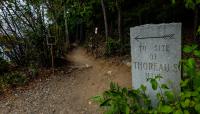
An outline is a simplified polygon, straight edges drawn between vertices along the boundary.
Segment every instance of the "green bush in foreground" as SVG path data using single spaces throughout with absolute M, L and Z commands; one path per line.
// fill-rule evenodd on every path
M 190 46 L 188 45 L 184 47 L 183 51 L 187 54 L 193 57 L 186 58 L 182 60 L 183 70 L 183 75 L 181 83 L 181 90 L 182 90 L 179 96 L 177 98 L 174 94 L 167 86 L 166 84 L 159 84 L 159 81 L 163 78 L 160 76 L 156 76 L 153 78 L 148 79 L 148 82 L 152 84 L 152 89 L 156 91 L 158 89 L 162 91 L 157 93 L 158 102 L 156 107 L 152 107 L 151 105 L 151 101 L 149 97 L 146 93 L 146 88 L 143 84 L 138 90 L 123 88 L 120 87 L 116 84 L 112 83 L 110 84 L 110 88 L 109 90 L 104 92 L 102 96 L 96 96 L 92 98 L 92 100 L 100 104 L 100 107 L 103 108 L 105 114 L 200 114 L 200 71 L 199 67 L 196 62 L 196 61 L 200 60 L 200 50 L 199 50 L 197 45 L 192 45 Z

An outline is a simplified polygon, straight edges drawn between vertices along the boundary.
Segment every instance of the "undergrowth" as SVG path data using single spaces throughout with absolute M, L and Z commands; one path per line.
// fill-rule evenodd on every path
M 2 58 L 0 58 L 0 92 L 2 92 L 7 89 L 10 88 L 11 88 L 24 85 L 29 81 L 34 78 L 38 75 L 38 71 L 37 68 L 32 65 L 27 69 L 29 70 L 23 71 L 17 71 L 11 68 L 10 69 L 10 64 L 5 60 Z

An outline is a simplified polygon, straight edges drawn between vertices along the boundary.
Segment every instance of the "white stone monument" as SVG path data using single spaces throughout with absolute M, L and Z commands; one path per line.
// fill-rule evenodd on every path
M 132 84 L 133 88 L 138 89 L 141 85 L 141 84 L 145 85 L 147 88 L 147 93 L 150 97 L 152 101 L 153 104 L 155 104 L 157 100 L 156 95 L 157 92 L 152 90 L 151 86 L 149 82 L 147 82 L 147 79 L 159 75 L 163 77 L 160 81 L 160 83 L 164 83 L 167 84 L 170 89 L 177 95 L 180 91 L 181 69 L 179 64 L 181 59 L 181 23 L 172 23 L 168 24 L 149 24 L 130 28 L 131 45 L 132 65 Z

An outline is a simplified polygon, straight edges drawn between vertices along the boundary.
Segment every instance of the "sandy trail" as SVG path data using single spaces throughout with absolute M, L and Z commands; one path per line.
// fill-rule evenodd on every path
M 107 60 L 100 59 L 96 59 L 91 56 L 87 55 L 85 49 L 80 47 L 73 50 L 68 54 L 67 59 L 73 64 L 70 68 L 76 68 L 70 74 L 65 72 L 61 75 L 57 76 L 52 76 L 48 79 L 37 82 L 34 85 L 34 87 L 25 91 L 16 90 L 9 98 L 4 99 L 0 101 L 0 114 L 99 114 L 98 110 L 98 106 L 89 103 L 89 98 L 93 96 L 101 94 L 105 90 L 109 88 L 109 84 L 111 81 L 119 83 L 122 86 L 131 87 L 131 77 L 130 68 L 123 64 L 117 64 Z

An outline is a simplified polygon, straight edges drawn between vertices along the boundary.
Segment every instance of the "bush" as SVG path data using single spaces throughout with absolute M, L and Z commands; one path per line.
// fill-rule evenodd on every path
M 138 99 L 143 99 L 143 104 L 149 105 L 150 103 L 150 101 L 148 97 L 144 94 L 145 92 L 143 91 L 146 87 L 143 86 L 143 88 L 137 90 L 133 90 L 125 88 L 122 88 L 117 85 L 118 84 L 112 83 L 110 85 L 110 90 L 104 92 L 103 95 L 104 96 L 96 96 L 91 99 L 101 105 L 99 106 L 103 108 L 105 112 L 103 113 L 108 114 L 123 114 L 136 113 L 141 114 L 146 112 L 143 108 L 142 110 L 142 105 L 139 103 L 142 102 Z
M 108 41 L 106 43 L 106 50 L 105 54 L 108 56 L 115 54 L 117 51 L 120 51 L 120 42 L 114 39 L 110 38 L 108 38 Z
M 39 72 L 37 66 L 35 66 L 32 64 L 31 64 L 28 69 L 28 74 L 27 75 L 29 79 L 33 79 L 37 77 Z
M 174 94 L 171 90 L 169 90 L 166 84 L 161 84 L 157 83 L 163 78 L 160 76 L 155 76 L 155 78 L 151 78 L 147 81 L 152 84 L 152 89 L 156 91 L 159 88 L 162 92 L 157 93 L 158 104 L 154 107 L 151 106 L 151 101 L 146 93 L 146 87 L 142 85 L 141 86 L 140 88 L 136 90 L 124 88 L 119 87 L 117 84 L 111 83 L 110 88 L 110 90 L 104 92 L 102 96 L 96 96 L 91 99 L 98 103 L 99 103 L 102 108 L 104 109 L 104 113 L 107 114 L 199 114 L 200 112 L 200 69 L 195 60 L 199 60 L 200 58 L 200 50 L 198 49 L 198 45 L 192 45 L 190 46 L 188 45 L 184 47 L 183 51 L 191 56 L 191 54 L 193 58 L 189 57 L 182 60 L 183 66 L 183 75 L 182 80 L 180 85 L 182 90 L 179 96 L 176 98 Z
M 11 87 L 20 86 L 26 84 L 26 83 L 28 80 L 28 78 L 23 74 L 19 72 L 15 72 L 11 73 L 6 73 L 2 76 L 0 78 L 0 85 L 1 89 L 5 89 L 7 87 Z

